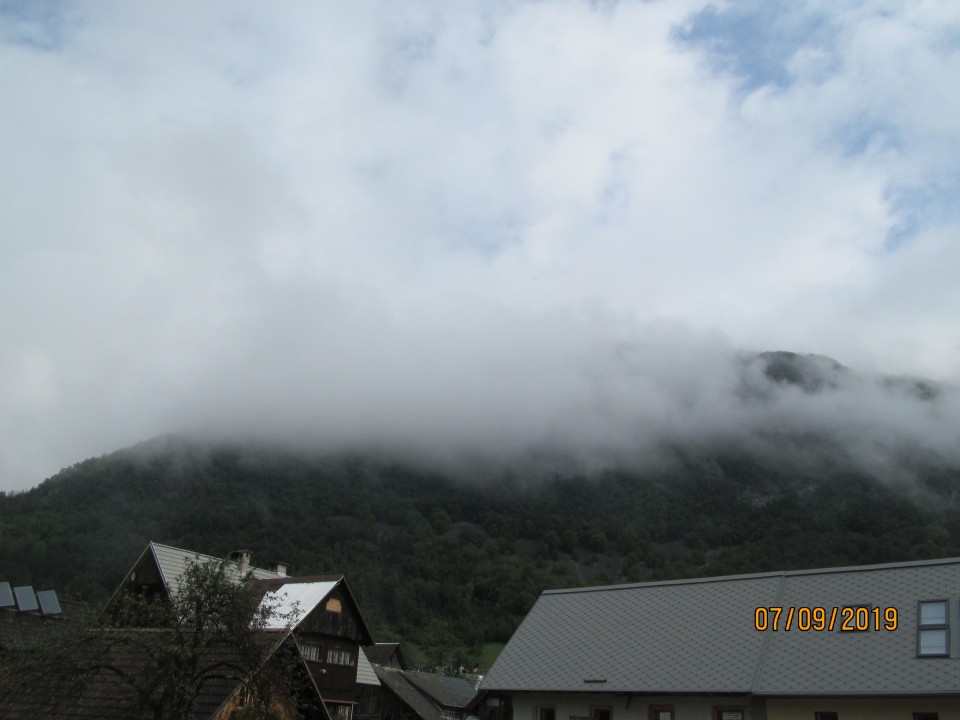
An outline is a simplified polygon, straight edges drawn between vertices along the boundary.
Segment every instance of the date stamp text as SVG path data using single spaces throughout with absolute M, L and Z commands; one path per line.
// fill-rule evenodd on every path
M 837 627 L 841 632 L 894 631 L 898 626 L 898 612 L 896 607 L 860 607 L 756 607 L 755 612 L 755 630 L 760 631 L 832 631 Z

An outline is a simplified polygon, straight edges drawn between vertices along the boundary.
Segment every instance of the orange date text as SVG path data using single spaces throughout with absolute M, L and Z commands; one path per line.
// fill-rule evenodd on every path
M 895 631 L 898 627 L 898 612 L 896 607 L 881 608 L 864 606 L 852 607 L 775 607 L 756 607 L 755 612 L 755 630 L 760 631 L 789 631 L 793 630 L 818 632 L 838 629 L 842 632 L 885 631 Z

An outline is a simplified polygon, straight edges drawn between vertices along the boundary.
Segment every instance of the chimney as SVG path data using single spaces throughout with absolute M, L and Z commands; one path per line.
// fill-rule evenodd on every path
M 276 561 L 278 562 L 273 562 L 269 565 L 269 569 L 276 574 L 281 577 L 287 577 L 287 563 Z
M 237 550 L 230 553 L 229 559 L 237 564 L 238 570 L 241 576 L 245 576 L 250 568 L 251 552 L 246 550 Z

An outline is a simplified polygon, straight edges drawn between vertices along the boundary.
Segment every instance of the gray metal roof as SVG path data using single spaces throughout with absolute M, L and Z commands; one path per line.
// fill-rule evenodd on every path
M 189 564 L 195 562 L 221 562 L 221 558 L 150 542 L 146 551 L 151 552 L 154 556 L 170 595 L 174 595 L 179 589 L 179 581 Z M 263 580 L 284 577 L 275 572 L 259 568 L 251 567 L 253 578 Z M 227 574 L 239 583 L 240 577 L 239 568 L 233 563 L 227 563 Z
M 759 695 L 960 694 L 960 652 L 956 658 L 916 658 L 916 613 L 919 600 L 960 597 L 960 559 L 737 576 L 544 592 L 483 680 L 480 690 L 684 693 L 751 693 Z M 859 605 L 898 608 L 899 626 L 896 631 L 839 632 L 839 621 L 833 632 L 799 631 L 758 632 L 754 627 L 756 607 L 839 607 Z
M 378 686 L 381 684 L 372 666 L 364 652 L 362 647 L 358 649 L 358 654 L 356 680 L 357 684 Z

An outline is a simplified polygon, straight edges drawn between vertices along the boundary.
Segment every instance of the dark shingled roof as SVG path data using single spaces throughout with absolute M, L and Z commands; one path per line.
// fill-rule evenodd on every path
M 470 683 L 462 678 L 440 675 L 431 673 L 407 671 L 374 665 L 374 669 L 382 684 L 387 687 L 423 720 L 439 720 L 443 719 L 442 708 L 463 711 L 474 697 L 477 692 Z
M 381 665 L 388 665 L 394 657 L 402 669 L 404 665 L 402 653 L 400 650 L 400 643 L 396 642 L 390 642 L 388 643 L 377 643 L 373 645 L 368 645 L 364 647 L 364 651 L 371 663 Z
M 383 686 L 389 689 L 423 720 L 443 720 L 443 716 L 439 709 L 429 700 L 411 683 L 404 677 L 405 671 L 373 665 L 374 669 Z
M 481 690 L 635 692 L 671 694 L 694 693 L 752 693 L 758 695 L 960 695 L 960 674 L 953 660 L 916 657 L 918 601 L 960 597 L 960 558 L 906 563 L 773 573 L 544 592 L 481 683 Z M 839 622 L 833 631 L 758 631 L 754 628 L 756 607 L 842 607 L 862 605 L 883 609 L 896 607 L 899 625 L 895 631 L 839 632 Z M 960 656 L 960 631 L 951 636 L 955 658 Z
M 476 689 L 464 678 L 422 672 L 404 671 L 404 676 L 424 693 L 441 706 L 460 709 L 466 708 L 476 694 Z

